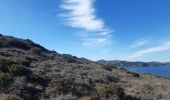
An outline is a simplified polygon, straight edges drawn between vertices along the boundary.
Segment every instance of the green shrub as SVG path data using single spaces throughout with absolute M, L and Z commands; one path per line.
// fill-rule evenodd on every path
M 41 54 L 41 50 L 40 49 L 35 47 L 35 48 L 30 49 L 30 52 L 34 54 L 40 55 Z
M 31 66 L 30 65 L 30 61 L 26 60 L 27 59 L 23 59 L 19 61 L 19 64 L 23 65 L 27 67 Z
M 118 85 L 110 84 L 111 85 L 107 85 L 103 87 L 102 92 L 103 97 L 107 99 L 112 99 L 110 98 L 114 99 L 117 98 L 115 99 L 122 100 L 123 99 L 125 95 L 124 94 L 124 89 L 122 88 Z
M 13 65 L 14 61 L 10 59 L 6 58 L 0 58 L 0 71 L 5 72 L 9 71 L 8 70 L 8 68 L 12 63 Z
M 9 84 L 13 82 L 13 77 L 9 74 L 1 74 L 0 77 L 0 88 L 3 89 L 1 88 L 6 88 Z
M 125 98 L 125 100 L 141 100 L 141 98 L 139 97 L 128 95 L 126 95 Z M 151 100 L 149 99 L 144 99 L 147 100 Z
M 108 71 L 112 71 L 113 67 L 109 65 L 103 65 L 102 67 L 103 69 Z
M 20 76 L 27 75 L 29 72 L 29 70 L 22 65 L 13 64 L 13 66 L 12 64 L 10 68 L 9 69 L 9 73 L 12 75 L 16 76 Z
M 77 62 L 76 58 L 77 60 L 77 57 L 69 55 L 70 54 L 64 54 L 61 56 L 63 56 L 65 60 L 69 63 L 73 63 Z
M 116 77 L 112 76 L 107 75 L 109 76 L 107 76 L 107 80 L 110 84 L 110 82 L 116 83 L 119 82 L 120 79 Z
M 31 48 L 29 44 L 28 44 L 22 40 L 16 39 L 12 39 L 9 41 L 9 45 L 13 47 L 25 50 L 29 50 Z
M 65 94 L 72 91 L 74 87 L 74 81 L 67 79 L 61 79 L 57 80 L 53 80 L 52 82 L 52 85 L 56 88 L 59 93 L 61 93 Z
M 135 77 L 140 77 L 139 73 L 138 73 L 127 71 L 128 74 L 130 74 Z

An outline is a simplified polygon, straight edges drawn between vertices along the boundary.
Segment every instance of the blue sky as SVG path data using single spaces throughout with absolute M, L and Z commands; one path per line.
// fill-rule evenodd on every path
M 168 0 L 14 0 L 0 0 L 0 33 L 3 33 L 5 35 L 10 35 L 15 36 L 21 38 L 29 38 L 35 42 L 40 44 L 51 50 L 55 50 L 60 53 L 72 54 L 79 57 L 85 57 L 92 60 L 106 59 L 107 60 L 119 60 L 142 61 L 170 61 L 170 1 Z

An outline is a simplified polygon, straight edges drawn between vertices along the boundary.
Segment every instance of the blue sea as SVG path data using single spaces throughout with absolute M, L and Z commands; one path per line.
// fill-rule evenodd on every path
M 148 73 L 153 75 L 165 77 L 170 78 L 170 66 L 165 66 L 167 67 L 163 66 L 161 66 L 157 67 L 153 66 L 151 67 L 128 67 L 127 69 L 130 71 L 141 73 Z

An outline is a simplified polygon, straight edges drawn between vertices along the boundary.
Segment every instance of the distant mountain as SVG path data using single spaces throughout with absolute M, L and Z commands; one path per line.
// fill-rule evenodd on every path
M 154 66 L 170 66 L 170 62 L 164 62 L 166 63 L 158 62 L 142 62 L 138 61 L 134 62 L 126 61 L 114 60 L 112 61 L 100 60 L 96 62 L 101 64 L 114 66 L 127 67 L 135 67 L 139 66 L 143 67 Z
M 48 50 L 40 45 L 35 43 L 28 39 L 21 39 L 9 36 L 0 35 L 0 100 L 170 100 L 170 79 L 155 76 L 146 74 L 141 74 L 127 71 L 127 70 L 109 66 L 97 63 L 89 60 L 85 58 L 80 58 L 67 54 L 60 54 L 55 51 Z M 117 63 L 121 63 L 118 60 Z M 62 43 L 59 44 L 62 45 Z

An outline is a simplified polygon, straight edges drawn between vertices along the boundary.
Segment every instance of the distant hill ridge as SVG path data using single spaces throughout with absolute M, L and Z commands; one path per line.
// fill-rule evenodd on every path
M 142 62 L 138 61 L 134 62 L 127 61 L 115 60 L 108 61 L 104 60 L 100 60 L 96 62 L 101 64 L 108 65 L 116 66 L 125 67 L 141 67 L 156 66 L 170 66 L 170 62 L 158 62 L 154 61 L 150 62 Z

